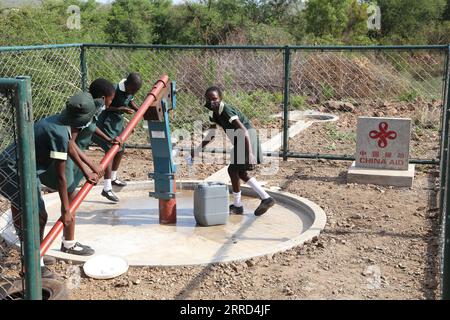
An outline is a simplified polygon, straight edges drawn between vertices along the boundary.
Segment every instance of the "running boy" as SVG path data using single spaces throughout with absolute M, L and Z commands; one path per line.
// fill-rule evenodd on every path
M 45 118 L 35 123 L 34 128 L 37 178 L 40 236 L 40 240 L 43 240 L 44 230 L 48 215 L 41 194 L 39 175 L 48 170 L 51 164 L 55 162 L 55 169 L 57 173 L 57 188 L 61 202 L 61 220 L 66 227 L 70 225 L 74 219 L 69 209 L 69 198 L 67 190 L 67 182 L 65 170 L 69 148 L 69 142 L 71 138 L 71 134 L 87 124 L 91 121 L 95 113 L 95 104 L 90 94 L 84 93 L 80 93 L 70 97 L 66 104 L 66 108 L 59 114 Z M 17 183 L 18 179 L 17 164 L 15 155 L 16 145 L 12 144 L 5 149 L 0 155 L 0 172 L 9 178 L 9 183 L 1 184 L 0 189 L 0 193 L 10 201 L 14 224 L 18 234 L 19 238 L 22 238 L 21 225 L 20 201 Z M 43 259 L 41 259 L 41 269 L 44 277 L 52 277 L 51 272 L 43 264 Z M 98 179 L 95 174 L 88 178 L 94 180 Z
M 211 126 L 208 134 L 203 140 L 200 147 L 191 152 L 192 159 L 208 144 L 214 139 L 216 126 L 219 125 L 224 130 L 231 141 L 234 147 L 231 154 L 231 163 L 228 168 L 228 173 L 232 182 L 233 196 L 233 203 L 230 207 L 230 213 L 243 214 L 244 210 L 241 200 L 240 179 L 249 185 L 258 194 L 261 199 L 260 204 L 254 213 L 257 217 L 263 214 L 276 203 L 274 199 L 270 197 L 254 177 L 248 176 L 248 171 L 254 170 L 257 164 L 262 163 L 262 155 L 261 148 L 256 131 L 246 116 L 233 106 L 224 103 L 220 88 L 214 86 L 207 89 L 205 94 L 206 102 L 205 107 L 211 111 L 210 116 Z
M 91 171 L 96 174 L 99 178 L 102 174 L 101 170 L 95 165 L 92 162 L 84 153 L 90 144 L 94 133 L 103 139 L 111 143 L 116 144 L 115 139 L 110 139 L 96 127 L 97 115 L 111 104 L 115 94 L 115 88 L 113 84 L 105 79 L 100 78 L 93 81 L 88 89 L 93 99 L 96 109 L 96 113 L 90 122 L 75 132 L 72 132 L 72 137 L 69 143 L 69 158 L 66 164 L 67 191 L 69 195 L 69 200 L 72 201 L 75 195 L 75 191 L 83 177 L 95 183 L 98 181 L 91 178 Z M 66 253 L 86 256 L 96 253 L 91 247 L 83 245 L 75 240 L 75 216 L 74 222 L 64 228 L 61 247 L 61 251 Z M 55 171 L 52 167 L 40 176 L 41 183 L 53 189 L 57 189 L 57 183 Z
M 98 118 L 97 127 L 109 137 L 109 139 L 113 139 L 121 134 L 124 129 L 124 113 L 132 114 L 139 109 L 134 100 L 134 96 L 140 89 L 142 85 L 141 76 L 137 73 L 130 73 L 126 79 L 122 79 L 116 86 L 116 93 L 110 107 L 102 112 Z M 108 167 L 105 172 L 104 181 L 104 188 L 101 195 L 114 202 L 118 202 L 119 198 L 112 192 L 112 184 L 121 187 L 126 186 L 126 182 L 119 180 L 117 176 L 117 171 L 124 153 L 124 147 L 122 146 L 120 151 L 115 156 L 112 163 Z M 92 141 L 101 147 L 106 153 L 112 146 L 112 144 L 103 140 L 94 134 Z

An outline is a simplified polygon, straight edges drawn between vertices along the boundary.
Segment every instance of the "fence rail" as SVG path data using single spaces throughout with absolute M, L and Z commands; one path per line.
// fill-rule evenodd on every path
M 140 72 L 146 83 L 136 98 L 141 103 L 158 75 L 164 73 L 176 81 L 179 88 L 176 113 L 171 122 L 173 133 L 178 129 L 193 133 L 195 121 L 202 120 L 206 125 L 208 117 L 203 107 L 203 93 L 208 86 L 216 84 L 225 89 L 225 100 L 235 105 L 246 114 L 257 128 L 283 132 L 282 149 L 270 154 L 286 158 L 290 157 L 308 159 L 352 160 L 355 149 L 356 121 L 359 116 L 408 117 L 412 119 L 411 147 L 411 163 L 440 165 L 440 195 L 443 224 L 446 220 L 448 181 L 448 165 L 449 105 L 448 91 L 450 46 L 212 46 L 194 45 L 63 44 L 53 45 L 0 48 L 0 77 L 31 76 L 35 120 L 62 111 L 67 97 L 80 90 L 86 90 L 93 79 L 101 76 L 116 83 L 130 72 Z M 313 122 L 309 128 L 289 138 L 290 129 L 302 120 L 306 109 L 339 116 L 339 122 Z M 147 130 L 139 125 L 129 142 L 131 146 L 143 148 L 148 146 Z M 448 245 L 450 235 L 443 233 L 442 246 Z M 0 147 L 5 147 L 6 139 L 0 142 Z M 444 268 L 448 255 L 441 261 Z M 180 144 L 181 149 L 191 146 Z

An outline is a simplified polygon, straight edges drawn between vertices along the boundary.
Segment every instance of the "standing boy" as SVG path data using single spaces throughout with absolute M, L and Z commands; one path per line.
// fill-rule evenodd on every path
M 234 147 L 231 154 L 231 163 L 228 168 L 228 173 L 232 182 L 233 196 L 233 203 L 230 207 L 230 213 L 239 214 L 243 214 L 244 210 L 241 200 L 240 180 L 242 180 L 250 186 L 258 194 L 261 199 L 260 204 L 254 213 L 257 217 L 263 214 L 276 203 L 262 187 L 255 178 L 248 175 L 248 171 L 254 170 L 257 164 L 262 163 L 262 155 L 261 148 L 256 131 L 246 116 L 233 106 L 223 102 L 222 92 L 219 87 L 214 86 L 207 89 L 205 94 L 206 102 L 205 107 L 211 111 L 210 116 L 211 126 L 208 134 L 204 139 L 198 149 L 192 151 L 191 156 L 193 158 L 209 143 L 214 139 L 216 126 L 219 125 L 224 130 L 231 141 Z
M 98 118 L 97 127 L 109 137 L 109 139 L 113 139 L 121 134 L 124 129 L 124 113 L 132 114 L 139 109 L 134 100 L 134 96 L 140 89 L 142 85 L 141 76 L 137 73 L 130 73 L 126 79 L 122 79 L 116 86 L 116 93 L 110 107 L 102 112 Z M 112 192 L 112 185 L 122 187 L 126 186 L 126 182 L 119 180 L 117 176 L 117 171 L 124 153 L 123 145 L 114 158 L 112 163 L 106 168 L 104 179 L 104 188 L 101 195 L 114 202 L 118 202 L 119 198 Z M 112 144 L 94 135 L 92 140 L 107 153 L 112 146 Z

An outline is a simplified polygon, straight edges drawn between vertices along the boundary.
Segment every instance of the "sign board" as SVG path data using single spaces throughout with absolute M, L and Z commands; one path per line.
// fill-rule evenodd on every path
M 408 170 L 411 126 L 411 119 L 397 118 L 359 117 L 357 125 L 357 134 L 356 161 L 355 166 L 361 168 L 387 169 L 390 170 Z

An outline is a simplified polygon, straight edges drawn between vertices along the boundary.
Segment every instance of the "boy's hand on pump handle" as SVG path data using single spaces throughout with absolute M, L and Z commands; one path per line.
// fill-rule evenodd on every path
M 98 173 L 94 172 L 90 172 L 92 173 L 88 173 L 87 177 L 86 175 L 86 180 L 95 185 L 98 183 L 99 179 L 100 178 Z
M 124 112 L 125 113 L 130 114 L 134 114 L 135 111 L 133 109 L 123 106 L 124 107 L 120 107 L 120 110 Z
M 115 145 L 119 145 L 120 147 L 123 146 L 123 140 L 118 136 L 116 137 L 115 138 L 111 140 L 111 144 Z
M 98 165 L 97 169 L 93 171 L 94 173 L 98 175 L 98 179 L 100 179 L 105 173 L 105 169 L 102 168 L 101 165 Z

